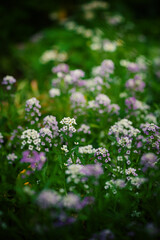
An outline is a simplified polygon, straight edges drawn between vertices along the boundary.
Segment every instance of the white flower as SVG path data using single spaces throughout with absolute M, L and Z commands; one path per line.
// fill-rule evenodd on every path
M 49 90 L 49 94 L 51 98 L 54 98 L 56 96 L 60 96 L 61 92 L 60 93 L 60 89 L 56 88 L 53 88 Z
M 79 153 L 84 154 L 91 154 L 96 152 L 96 151 L 95 147 L 94 149 L 92 145 L 89 145 L 85 146 L 79 147 Z
M 67 145 L 63 145 L 63 147 L 61 147 L 61 151 L 62 150 L 67 153 L 68 152 L 70 151 L 67 149 Z

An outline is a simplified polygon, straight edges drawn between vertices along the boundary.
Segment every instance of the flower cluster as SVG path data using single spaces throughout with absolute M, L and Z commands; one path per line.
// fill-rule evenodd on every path
M 153 153 L 145 153 L 147 154 L 143 154 L 143 156 L 141 158 L 141 163 L 144 167 L 143 166 L 143 171 L 145 171 L 149 168 L 155 168 L 155 164 L 156 164 L 158 160 L 157 156 Z
M 98 94 L 96 98 L 96 103 L 97 101 L 98 105 L 103 105 L 105 107 L 109 105 L 111 101 L 107 95 L 103 94 Z
M 47 190 L 43 190 L 38 196 L 36 200 L 37 204 L 43 209 L 45 209 L 53 207 L 53 206 L 56 207 L 60 206 L 61 197 L 57 192 L 52 190 L 46 189 Z
M 103 147 L 96 149 L 96 152 L 94 153 L 95 159 L 96 157 L 95 162 L 100 161 L 101 163 L 105 163 L 103 162 L 107 163 L 107 162 L 111 161 L 110 155 L 108 150 L 105 148 L 101 148 Z
M 156 149 L 157 152 L 155 153 L 159 154 L 160 152 L 160 126 L 159 128 L 156 124 L 152 123 L 144 123 L 146 124 L 141 124 L 140 128 L 141 128 L 144 135 L 144 138 L 143 136 L 142 140 L 145 144 L 144 147 L 148 149 L 146 150 Z
M 53 88 L 49 90 L 49 94 L 51 98 L 53 98 L 57 96 L 60 96 L 61 93 L 60 89 L 56 88 Z
M 53 138 L 54 138 L 59 135 L 58 130 L 58 123 L 56 119 L 57 118 L 51 115 L 46 116 L 43 120 L 43 124 L 45 128 L 49 128 L 52 132 Z
M 130 97 L 126 99 L 125 102 L 125 103 L 127 107 L 127 112 L 130 111 L 132 112 L 132 115 L 136 115 L 138 114 L 137 110 L 140 111 L 144 112 L 149 109 L 149 106 L 146 104 L 138 100 L 134 97 Z
M 41 114 L 39 110 L 40 110 L 41 106 L 39 102 L 36 98 L 35 99 L 34 97 L 26 101 L 26 109 L 25 107 L 26 114 L 25 119 L 27 119 L 30 123 L 32 125 L 39 121 L 39 116 L 40 118 Z
M 132 185 L 138 187 L 136 188 L 140 188 L 141 185 L 147 181 L 147 179 L 142 177 L 130 177 L 130 181 Z
M 79 132 L 81 132 L 85 134 L 91 134 L 90 126 L 89 126 L 85 124 L 81 124 L 80 128 L 76 131 Z
M 114 235 L 111 230 L 107 229 L 106 229 L 104 230 L 103 230 L 98 233 L 94 233 L 93 236 L 88 240 L 113 240 L 114 239 Z
M 63 63 L 60 64 L 52 68 L 52 72 L 55 73 L 60 73 L 58 72 L 63 73 L 68 73 L 69 71 L 69 66 L 67 64 Z
M 41 63 L 45 64 L 46 63 L 50 61 L 54 61 L 55 60 L 59 62 L 63 62 L 67 60 L 68 58 L 68 56 L 66 52 L 58 52 L 58 51 L 54 49 L 52 50 L 48 50 L 43 53 L 40 59 Z
M 134 168 L 129 168 L 125 170 L 126 175 L 131 175 L 132 174 L 134 176 L 138 176 L 137 172 L 136 174 L 136 169 Z M 130 177 L 127 177 L 127 179 L 130 179 Z
M 88 146 L 83 146 L 79 147 L 79 153 L 84 154 L 92 154 L 96 152 L 96 151 L 95 147 L 94 149 L 92 145 L 86 145 Z
M 73 193 L 68 193 L 67 195 L 63 196 L 62 196 L 54 190 L 46 189 L 47 190 L 43 190 L 37 197 L 36 201 L 40 208 L 45 209 L 58 208 L 62 211 L 63 209 L 74 210 L 78 211 L 85 207 L 87 205 L 92 203 L 94 199 L 84 198 L 82 201 L 79 196 Z
M 63 145 L 63 147 L 61 147 L 61 151 L 62 150 L 66 153 L 70 152 L 69 151 L 67 147 L 67 145 Z
M 72 109 L 73 107 L 76 111 L 77 107 L 80 112 L 80 109 L 78 108 L 84 107 L 86 103 L 86 100 L 84 96 L 81 92 L 73 92 L 70 98 L 71 105 Z
M 129 79 L 126 83 L 126 85 L 125 85 L 127 89 L 132 91 L 133 93 L 136 92 L 143 92 L 146 84 L 145 83 L 142 79 L 143 78 L 139 75 L 135 75 L 135 76 L 133 79 Z
M 93 164 L 83 165 L 83 166 L 80 171 L 82 175 L 86 176 L 84 177 L 88 177 L 92 176 L 96 178 L 97 178 L 101 175 L 103 174 L 103 169 L 100 163 L 95 163 L 97 164 Z
M 43 166 L 47 159 L 46 158 L 44 153 L 43 152 L 37 153 L 39 152 L 33 151 L 31 152 L 27 150 L 28 151 L 24 151 L 23 154 L 23 156 L 21 160 L 22 163 L 30 163 L 31 169 L 34 170 L 41 170 Z
M 12 86 L 15 82 L 16 84 L 16 79 L 12 76 L 7 75 L 7 76 L 4 77 L 1 84 L 5 85 L 7 90 L 11 90 L 12 88 Z
M 40 145 L 41 142 L 40 135 L 36 130 L 32 129 L 28 129 L 24 131 L 23 132 L 21 136 L 22 141 L 23 139 L 22 143 L 22 147 L 20 148 L 24 148 L 24 146 L 26 146 L 27 144 L 27 146 L 30 151 L 34 150 L 34 148 L 39 151 L 41 150 Z
M 75 127 L 72 125 L 76 125 L 77 124 L 75 119 L 73 118 L 68 117 L 64 117 L 60 122 L 63 126 L 59 131 L 60 132 L 66 134 L 64 135 L 69 135 L 71 137 L 74 135 L 72 134 L 76 132 L 76 131 Z
M 126 119 L 122 119 L 114 124 L 114 125 L 110 127 L 108 135 L 114 135 L 119 146 L 126 147 L 130 149 L 134 138 L 140 133 L 140 131 L 132 126 L 132 122 Z
M 74 163 L 73 162 L 73 161 L 71 157 L 67 160 L 67 164 L 66 165 L 68 166 Z M 74 160 L 76 164 L 81 164 L 81 162 L 80 158 L 76 157 L 78 158 L 75 160 Z
M 12 154 L 8 154 L 7 157 L 9 163 L 13 163 L 15 160 L 15 159 L 19 158 L 14 154 L 16 153 L 10 153 Z
M 112 180 L 114 179 L 111 180 L 106 182 L 104 187 L 106 190 L 111 189 L 114 195 L 115 194 L 117 193 L 117 189 L 116 191 L 117 188 L 122 189 L 125 187 L 126 187 L 126 185 L 125 180 L 121 179 Z
M 51 130 L 48 128 L 44 128 L 46 127 L 42 128 L 41 128 L 39 132 L 41 139 L 41 149 L 42 147 L 43 146 L 46 152 L 49 152 L 49 148 L 53 147 L 52 146 L 52 142 L 53 136 Z
M 0 148 L 2 148 L 2 143 L 3 145 L 4 141 L 2 133 L 0 131 Z

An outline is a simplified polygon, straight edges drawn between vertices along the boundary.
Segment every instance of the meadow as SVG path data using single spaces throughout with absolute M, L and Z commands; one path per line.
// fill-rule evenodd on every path
M 110 9 L 108 2 L 94 1 L 80 6 L 76 13 L 66 17 L 65 12 L 53 12 L 49 17 L 57 24 L 41 31 L 32 36 L 25 42 L 12 46 L 12 55 L 17 64 L 17 72 L 12 76 L 9 71 L 1 80 L 0 93 L 0 220 L 0 233 L 1 239 L 31 239 L 83 240 L 136 239 L 160 239 L 160 127 L 159 123 L 160 117 L 159 97 L 160 87 L 160 51 L 158 35 L 158 26 L 154 22 L 132 19 L 129 14 L 125 16 Z

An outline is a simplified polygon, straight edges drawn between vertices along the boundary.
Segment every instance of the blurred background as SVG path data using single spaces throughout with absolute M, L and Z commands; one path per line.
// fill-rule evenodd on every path
M 17 54 L 15 52 L 15 45 L 19 48 L 23 47 L 23 43 L 27 41 L 33 35 L 47 28 L 56 28 L 61 20 L 72 16 L 76 14 L 81 4 L 93 1 L 81 0 L 47 0 L 43 1 L 37 0 L 14 0 L 16 1 L 8 0 L 2 0 L 0 7 L 0 14 L 1 18 L 0 23 L 0 27 L 1 31 L 0 36 L 0 75 L 1 79 L 5 74 L 10 74 L 18 76 L 23 76 L 23 71 L 20 65 L 19 58 L 17 58 Z M 141 33 L 154 39 L 160 40 L 159 38 L 160 18 L 159 9 L 158 5 L 159 1 L 157 0 L 111 0 L 106 2 L 110 5 L 110 11 L 118 13 L 136 23 L 140 26 Z

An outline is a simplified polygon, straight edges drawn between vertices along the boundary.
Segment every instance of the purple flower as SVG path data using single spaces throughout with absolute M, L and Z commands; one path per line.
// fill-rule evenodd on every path
M 93 236 L 88 240 L 110 240 L 114 239 L 114 235 L 113 234 L 109 229 L 104 229 L 106 230 L 102 230 L 101 232 L 93 234 Z
M 126 83 L 126 85 L 125 85 L 127 89 L 138 92 L 143 92 L 146 84 L 144 83 L 146 82 L 143 82 L 141 77 L 139 75 L 135 75 L 134 79 L 129 79 Z
M 49 128 L 52 132 L 53 138 L 54 138 L 59 135 L 58 130 L 59 130 L 58 127 L 58 123 L 56 119 L 57 118 L 51 115 L 49 115 L 47 116 L 43 119 L 43 126 L 44 124 L 45 128 Z
M 137 63 L 131 62 L 130 62 L 127 67 L 129 71 L 134 73 L 139 71 L 140 69 Z
M 2 148 L 2 143 L 3 145 L 4 141 L 2 133 L 0 131 L 0 148 Z
M 101 63 L 101 67 L 100 72 L 102 76 L 106 76 L 106 74 L 108 74 L 109 72 L 109 74 L 114 72 L 114 64 L 112 60 L 105 60 Z
M 141 158 L 141 163 L 144 167 L 143 169 L 144 173 L 148 168 L 155 168 L 155 164 L 156 164 L 158 160 L 156 155 L 153 153 L 148 153 L 144 154 Z
M 16 79 L 12 76 L 6 75 L 8 76 L 4 77 L 1 84 L 6 85 L 6 89 L 9 90 L 11 90 L 12 86 L 16 81 Z
M 38 195 L 38 196 L 36 201 L 39 206 L 44 209 L 50 208 L 51 207 L 55 207 L 59 206 L 61 199 L 60 195 L 58 195 L 58 193 L 54 191 L 50 190 L 46 190 L 48 189 L 44 190 Z
M 109 105 L 111 101 L 107 95 L 103 94 L 98 94 L 96 98 L 96 103 L 100 104 L 98 105 L 108 106 Z
M 84 96 L 81 92 L 73 92 L 70 98 L 71 104 L 71 105 L 73 108 L 80 107 L 84 107 L 84 106 L 86 102 L 86 100 Z
M 88 177 L 92 176 L 97 178 L 101 175 L 103 174 L 103 168 L 102 168 L 100 163 L 95 163 L 97 164 L 92 164 L 84 165 L 80 171 L 81 173 L 82 174 Z
M 23 162 L 28 163 L 30 163 L 32 169 L 34 170 L 38 169 L 36 170 L 41 170 L 43 166 L 46 161 L 45 153 L 41 152 L 39 153 L 35 151 L 31 152 L 27 150 L 28 151 L 24 151 L 23 154 L 23 156 L 20 162 L 25 163 Z
M 26 113 L 25 119 L 31 123 L 32 125 L 36 122 L 39 121 L 39 116 L 40 118 L 41 114 L 39 110 L 40 110 L 41 106 L 38 100 L 37 99 L 33 97 L 33 98 L 30 99 L 26 101 L 26 105 L 25 109 Z
M 61 72 L 62 73 L 68 73 L 69 71 L 69 66 L 67 64 L 63 63 L 58 65 L 57 66 L 52 68 L 52 72 L 55 73 Z

